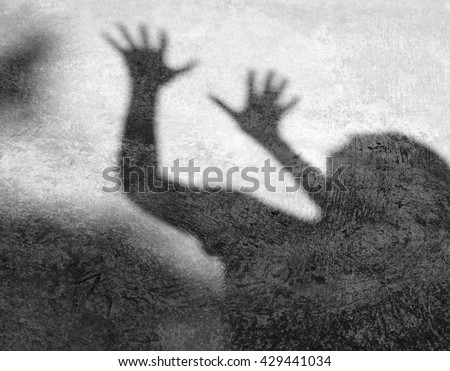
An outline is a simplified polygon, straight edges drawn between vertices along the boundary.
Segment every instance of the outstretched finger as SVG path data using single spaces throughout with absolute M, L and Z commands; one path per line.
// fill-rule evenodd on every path
M 282 94 L 284 90 L 288 84 L 288 80 L 287 79 L 283 79 L 279 85 L 275 88 L 274 89 L 278 95 Z
M 160 53 L 164 55 L 167 50 L 168 42 L 168 36 L 166 32 L 164 31 L 160 31 L 159 37 L 160 43 Z
M 128 30 L 124 25 L 119 23 L 118 26 L 119 29 L 124 37 L 131 47 L 132 48 L 136 48 L 136 46 Z
M 232 117 L 235 118 L 237 117 L 237 113 L 224 102 L 220 99 L 217 97 L 213 95 L 209 95 L 209 98 L 226 112 Z
M 297 97 L 292 98 L 290 102 L 285 105 L 282 109 L 284 113 L 290 110 L 298 104 L 300 100 L 300 97 L 296 96 Z
M 248 73 L 247 78 L 247 98 L 249 102 L 253 100 L 255 93 L 255 86 L 254 88 L 255 82 L 255 76 L 256 74 L 254 70 L 250 70 Z
M 273 92 L 273 83 L 274 75 L 275 75 L 274 71 L 270 70 L 267 75 L 267 76 L 264 88 L 264 93 L 265 95 Z
M 190 71 L 195 68 L 198 64 L 197 60 L 189 63 L 183 67 L 175 70 L 174 71 L 175 74 L 182 74 Z
M 150 48 L 149 35 L 146 25 L 142 24 L 141 24 L 139 28 L 143 44 L 146 48 Z
M 106 33 L 102 33 L 102 36 L 110 45 L 121 53 L 123 53 L 125 50 L 119 43 L 108 34 Z

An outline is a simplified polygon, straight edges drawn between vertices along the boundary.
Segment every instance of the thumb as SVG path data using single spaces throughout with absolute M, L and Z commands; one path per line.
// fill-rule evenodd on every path
M 238 115 L 237 112 L 230 107 L 223 101 L 219 98 L 213 95 L 209 95 L 209 98 L 216 104 L 231 116 L 236 119 Z

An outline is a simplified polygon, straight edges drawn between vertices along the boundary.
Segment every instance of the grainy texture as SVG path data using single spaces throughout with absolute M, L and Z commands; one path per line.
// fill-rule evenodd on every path
M 1 143 L 0 162 L 0 350 L 220 350 L 357 350 L 450 349 L 449 263 L 450 203 L 449 93 L 448 3 L 441 1 L 372 1 L 364 4 L 354 1 L 302 1 L 226 2 L 140 1 L 132 2 L 102 1 L 85 7 L 47 0 L 33 8 L 26 2 L 6 5 L 2 15 L 7 31 L 1 45 L 0 70 Z M 349 166 L 341 176 L 348 192 L 250 195 L 215 192 L 107 194 L 101 191 L 103 169 L 117 161 L 117 152 L 131 157 L 135 164 L 170 164 L 170 160 L 195 158 L 201 166 L 261 165 L 268 154 L 282 165 L 322 164 L 325 154 L 332 154 L 335 164 Z M 168 63 L 175 71 L 196 58 L 200 64 L 169 85 L 157 89 L 145 78 L 155 65 L 148 62 L 146 53 L 124 62 L 99 35 L 117 19 L 129 25 L 133 40 L 138 36 L 136 21 L 149 22 L 152 46 L 156 43 L 156 28 L 164 25 L 170 37 Z M 248 111 L 273 129 L 268 136 L 245 126 L 248 116 L 228 115 L 217 102 L 229 102 L 228 114 L 246 107 L 244 80 L 248 67 L 257 70 L 256 91 L 262 92 L 261 76 L 269 66 L 291 80 L 282 106 L 288 104 L 290 95 L 302 95 L 304 100 L 282 118 L 275 116 L 270 102 Z M 128 45 L 122 36 L 118 48 Z

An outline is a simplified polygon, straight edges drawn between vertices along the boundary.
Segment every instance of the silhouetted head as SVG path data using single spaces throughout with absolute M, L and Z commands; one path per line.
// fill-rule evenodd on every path
M 371 134 L 355 136 L 350 139 L 346 145 L 331 155 L 333 173 L 342 165 L 345 169 L 339 177 L 346 190 L 342 192 L 334 187 L 330 192 L 322 192 L 315 195 L 315 199 L 329 216 L 335 216 L 338 209 L 341 218 L 354 218 L 359 216 L 364 220 L 370 215 L 384 215 L 407 211 L 409 216 L 427 212 L 427 203 L 422 203 L 418 207 L 418 201 L 424 199 L 439 204 L 445 201 L 446 197 L 450 197 L 448 186 L 450 179 L 450 172 L 447 164 L 440 156 L 427 146 L 399 133 L 388 133 L 384 134 Z
M 38 88 L 37 76 L 39 64 L 42 62 L 50 46 L 50 40 L 48 36 L 43 35 L 31 36 L 23 40 L 18 44 L 11 47 L 0 55 L 0 104 L 3 105 L 11 103 L 16 104 L 28 104 Z

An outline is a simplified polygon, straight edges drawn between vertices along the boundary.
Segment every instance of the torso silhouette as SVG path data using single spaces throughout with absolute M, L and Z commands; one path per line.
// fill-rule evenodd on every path
M 377 342 L 384 341 L 385 346 L 395 348 L 420 343 L 422 334 L 411 323 L 431 320 L 423 313 L 439 311 L 443 304 L 437 302 L 438 293 L 448 288 L 447 250 L 450 233 L 449 209 L 450 197 L 449 187 L 450 173 L 447 164 L 430 149 L 398 133 L 357 136 L 332 155 L 336 168 L 340 165 L 348 166 L 340 178 L 347 191 L 336 189 L 309 194 L 321 208 L 323 215 L 319 221 L 307 223 L 269 207 L 250 196 L 238 193 L 176 191 L 181 185 L 159 177 L 159 182 L 169 184 L 170 192 L 140 191 L 135 176 L 123 185 L 130 188 L 129 198 L 148 212 L 176 227 L 195 235 L 209 254 L 219 256 L 226 266 L 227 286 L 224 314 L 232 332 L 229 349 L 323 349 L 324 345 L 341 349 L 356 347 L 352 339 L 338 334 L 352 330 L 356 336 L 370 325 L 371 331 L 367 335 L 367 346 L 377 347 Z M 133 165 L 144 166 L 157 165 L 157 145 L 154 134 L 157 99 L 161 87 L 178 74 L 190 70 L 191 65 L 178 70 L 168 69 L 163 60 L 167 40 L 163 36 L 161 49 L 137 48 L 129 36 L 125 35 L 132 48 L 126 50 L 110 40 L 124 55 L 131 73 L 132 95 L 123 141 L 121 158 L 130 157 Z M 273 74 L 269 73 L 262 94 L 255 93 L 254 74 L 249 73 L 248 100 L 242 113 L 234 111 L 216 97 L 211 99 L 231 115 L 244 131 L 260 142 L 284 165 L 302 171 L 308 164 L 295 154 L 277 135 L 277 125 L 285 112 L 295 104 L 295 99 L 285 106 L 278 105 L 278 98 L 285 88 L 285 81 L 277 86 L 273 83 Z M 444 330 L 430 334 L 437 341 L 450 332 L 447 324 Z

